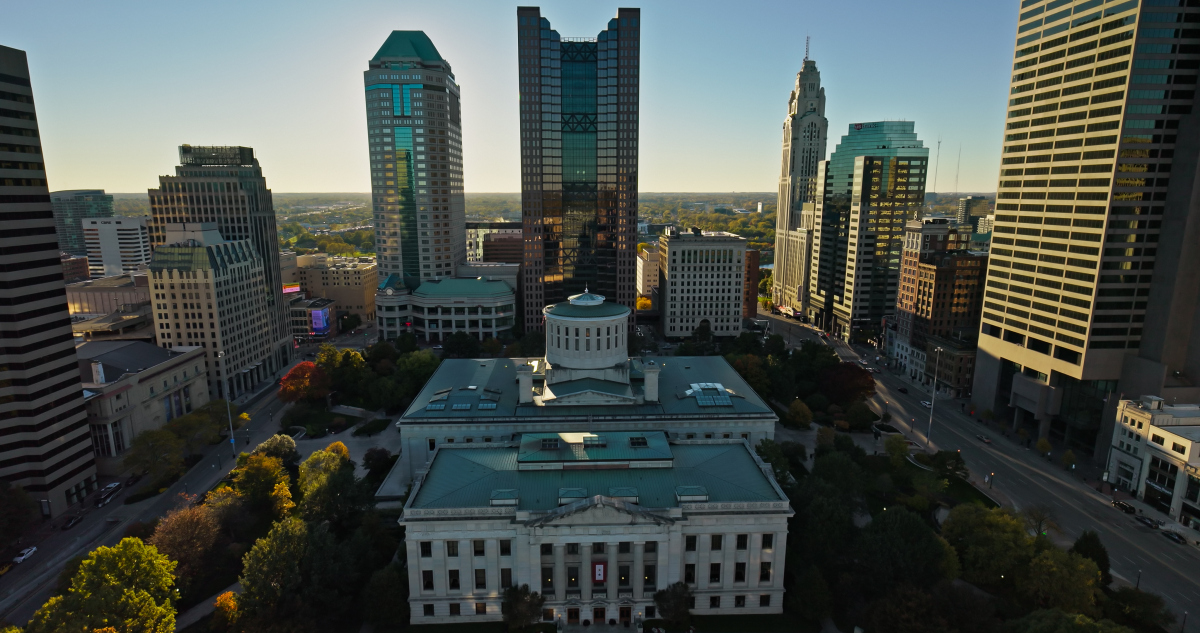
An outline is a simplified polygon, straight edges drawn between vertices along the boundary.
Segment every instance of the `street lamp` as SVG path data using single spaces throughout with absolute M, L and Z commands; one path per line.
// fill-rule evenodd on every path
M 1135 585 L 1135 589 L 1140 589 L 1140 580 L 1142 575 L 1142 571 L 1143 570 L 1139 569 L 1137 579 Z
M 231 395 L 229 386 L 226 386 L 225 392 L 227 408 L 227 418 L 229 426 L 230 436 L 231 452 L 235 460 L 237 456 L 234 432 L 232 424 L 231 408 L 230 401 Z M 222 350 L 217 352 L 218 359 L 222 359 L 226 353 Z M 228 377 L 228 369 L 226 366 L 225 371 L 225 376 Z
M 937 356 L 935 360 L 935 371 L 933 377 L 933 387 L 931 397 L 929 422 L 926 439 L 927 441 L 927 448 L 932 449 L 931 435 L 936 398 L 938 375 L 938 371 L 940 363 L 940 355 L 943 350 L 940 346 L 933 351 L 937 352 Z

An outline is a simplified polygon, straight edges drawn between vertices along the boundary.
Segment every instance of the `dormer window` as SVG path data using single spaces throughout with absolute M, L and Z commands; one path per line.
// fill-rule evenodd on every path
M 559 440 L 556 438 L 545 438 L 541 440 L 541 448 L 544 450 L 555 450 L 559 449 Z
M 634 436 L 629 438 L 630 446 L 632 448 L 644 448 L 648 446 L 646 438 L 642 436 Z

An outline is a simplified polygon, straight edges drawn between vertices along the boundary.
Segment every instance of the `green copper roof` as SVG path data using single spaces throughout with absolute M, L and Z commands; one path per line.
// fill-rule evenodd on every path
M 582 318 L 612 317 L 626 315 L 630 312 L 629 308 L 619 304 L 606 301 L 597 305 L 581 305 L 564 302 L 552 305 L 545 309 L 547 313 L 556 316 Z
M 416 296 L 452 299 L 451 298 L 461 299 L 481 297 L 502 297 L 506 295 L 513 295 L 513 289 L 504 280 L 486 280 L 479 278 L 450 278 L 441 280 L 425 281 L 412 293 Z
M 546 511 L 559 507 L 559 491 L 565 488 L 583 489 L 587 496 L 597 495 L 608 496 L 612 488 L 636 488 L 639 498 L 638 505 L 647 508 L 677 508 L 676 489 L 681 486 L 703 487 L 708 492 L 708 502 L 738 502 L 787 501 L 778 493 L 743 442 L 671 445 L 674 466 L 667 468 L 639 468 L 544 470 L 519 470 L 517 460 L 520 449 L 516 447 L 468 448 L 466 444 L 440 447 L 409 508 L 462 508 L 490 506 L 493 491 L 517 491 L 519 510 Z
M 443 59 L 430 39 L 423 31 L 393 31 L 371 61 L 378 61 L 382 58 L 417 58 L 427 62 L 441 62 Z
M 596 433 L 526 433 L 521 435 L 518 462 L 552 462 L 668 460 L 672 459 L 672 453 L 664 433 L 660 431 L 632 432 L 602 432 Z M 547 445 L 543 440 L 557 440 L 556 447 Z

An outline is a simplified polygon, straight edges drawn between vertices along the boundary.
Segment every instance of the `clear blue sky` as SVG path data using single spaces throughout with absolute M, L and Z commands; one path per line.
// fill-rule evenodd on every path
M 327 0 L 211 0 L 206 2 L 59 0 L 3 3 L 0 44 L 28 51 L 51 189 L 104 188 L 111 192 L 139 192 L 156 185 L 158 175 L 173 172 L 179 143 L 254 146 L 271 188 L 278 192 L 344 192 L 370 189 L 361 72 L 392 29 L 425 30 L 453 67 L 463 93 L 465 184 L 467 192 L 519 191 L 515 4 L 489 0 L 331 2 Z M 1017 11 L 1016 0 L 809 0 L 763 1 L 653 0 L 642 3 L 641 191 L 775 191 L 779 166 L 781 125 L 807 33 L 826 88 L 831 152 L 850 122 L 890 119 L 914 119 L 919 137 L 932 148 L 943 139 L 937 191 L 953 192 L 957 155 L 961 145 L 960 191 L 994 191 Z M 595 36 L 621 4 L 571 0 L 542 2 L 543 13 L 563 36 Z

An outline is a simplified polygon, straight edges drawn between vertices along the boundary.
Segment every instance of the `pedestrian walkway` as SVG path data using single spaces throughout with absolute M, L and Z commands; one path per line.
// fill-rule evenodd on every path
M 176 616 L 176 621 L 175 630 L 180 631 L 197 622 L 201 619 L 214 611 L 216 598 L 221 595 L 230 591 L 240 594 L 242 590 L 240 583 L 235 583 L 202 601 L 185 612 Z

